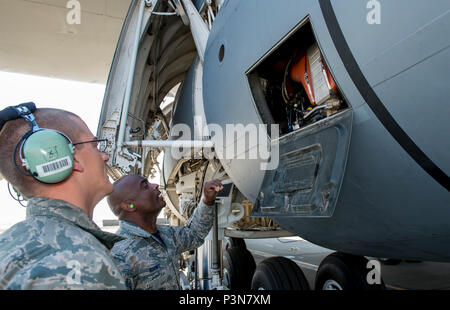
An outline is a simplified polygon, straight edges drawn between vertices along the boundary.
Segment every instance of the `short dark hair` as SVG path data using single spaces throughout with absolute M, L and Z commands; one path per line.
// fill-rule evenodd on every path
M 30 130 L 30 126 L 23 118 L 7 122 L 0 132 L 0 172 L 5 179 L 14 186 L 14 188 L 26 197 L 30 198 L 35 195 L 36 188 L 40 186 L 50 186 L 39 182 L 32 177 L 28 177 L 21 174 L 17 170 L 12 159 L 15 148 L 24 134 Z M 81 120 L 76 114 L 64 110 L 47 108 L 41 108 L 36 110 L 34 114 L 37 123 L 40 128 L 45 128 L 57 130 L 65 134 L 74 142 L 78 139 L 83 129 L 76 123 L 76 119 Z M 21 169 L 19 154 L 16 154 L 16 163 Z

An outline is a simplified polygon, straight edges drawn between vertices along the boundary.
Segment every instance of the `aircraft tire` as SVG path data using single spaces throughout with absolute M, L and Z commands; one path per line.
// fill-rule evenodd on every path
M 252 255 L 246 248 L 238 247 L 232 247 L 225 250 L 223 257 L 223 262 L 224 284 L 230 289 L 250 289 L 253 275 L 256 267 L 256 264 Z
M 246 245 L 245 240 L 241 238 L 225 237 L 224 240 L 224 250 L 234 247 L 245 248 L 245 249 L 247 248 Z
M 367 265 L 368 260 L 365 257 L 352 255 L 337 252 L 331 254 L 324 259 L 320 265 L 315 280 L 315 290 L 380 290 L 385 289 L 384 283 L 381 279 L 381 284 L 368 284 L 366 277 L 368 272 Z
M 298 265 L 291 260 L 284 257 L 272 257 L 267 259 L 266 259 L 259 264 L 256 269 L 253 277 L 251 286 L 252 290 L 310 290 L 309 285 L 306 278 Z

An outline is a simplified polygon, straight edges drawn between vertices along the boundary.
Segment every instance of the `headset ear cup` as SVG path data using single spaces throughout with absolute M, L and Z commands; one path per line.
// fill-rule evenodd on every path
M 35 132 L 25 140 L 23 147 L 23 153 L 27 168 L 36 179 L 41 182 L 50 184 L 62 182 L 71 174 L 73 167 L 73 146 L 69 138 L 57 131 L 48 129 L 42 129 L 42 130 Z

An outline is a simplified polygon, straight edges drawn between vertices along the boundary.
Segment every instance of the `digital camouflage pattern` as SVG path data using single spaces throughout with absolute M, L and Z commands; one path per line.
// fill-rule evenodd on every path
M 206 205 L 201 201 L 191 217 L 187 222 L 185 226 L 174 226 L 158 225 L 157 228 L 160 236 L 164 243 L 164 245 L 154 236 L 138 226 L 132 223 L 124 221 L 120 221 L 120 228 L 116 233 L 128 238 L 127 239 L 116 243 L 111 251 L 114 258 L 117 261 L 119 269 L 125 278 L 126 284 L 129 289 L 154 290 L 180 290 L 181 288 L 179 281 L 179 265 L 178 258 L 181 253 L 195 249 L 203 244 L 205 238 L 212 227 L 213 221 L 214 208 Z
M 15 225 L 0 235 L 0 289 L 37 289 L 41 290 L 54 289 L 126 289 L 125 282 L 109 253 L 114 243 L 123 239 L 122 237 L 102 231 L 88 216 L 83 210 L 64 201 L 38 197 L 29 200 L 27 208 L 26 220 Z

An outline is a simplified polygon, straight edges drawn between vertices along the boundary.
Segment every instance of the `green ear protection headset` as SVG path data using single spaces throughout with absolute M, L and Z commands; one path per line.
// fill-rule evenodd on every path
M 13 161 L 16 168 L 22 175 L 34 177 L 37 180 L 44 183 L 52 184 L 64 181 L 72 172 L 74 160 L 73 159 L 74 147 L 72 142 L 68 136 L 56 130 L 41 128 L 37 125 L 34 115 L 32 114 L 36 109 L 35 104 L 31 102 L 12 107 L 10 107 L 0 112 L 0 120 L 4 122 L 22 117 L 27 121 L 31 128 L 20 140 L 16 146 L 13 155 Z M 29 174 L 24 173 L 18 166 L 16 162 L 16 156 L 18 149 L 20 159 L 23 167 L 31 173 Z M 9 116 L 5 121 L 5 111 Z

